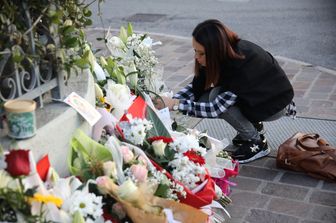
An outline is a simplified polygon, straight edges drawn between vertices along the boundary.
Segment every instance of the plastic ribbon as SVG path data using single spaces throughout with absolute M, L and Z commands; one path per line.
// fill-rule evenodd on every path
M 114 161 L 116 165 L 117 175 L 117 180 L 119 185 L 121 185 L 125 180 L 125 176 L 122 168 L 123 164 L 123 157 L 120 150 L 119 149 L 120 145 L 117 139 L 113 136 L 111 136 L 105 144 L 105 146 L 109 148 L 112 154 L 113 160 Z
M 146 116 L 146 109 L 147 105 L 145 101 L 142 97 L 138 96 L 133 102 L 131 106 L 128 109 L 127 114 L 131 114 L 132 116 L 132 118 L 137 118 L 144 119 Z M 120 121 L 129 121 L 126 114 L 125 114 L 121 117 Z
M 216 209 L 220 209 L 221 210 L 230 218 L 231 218 L 231 216 L 227 210 L 221 205 L 216 201 L 212 201 L 212 203 L 208 205 L 201 207 L 201 210 L 205 213 L 209 215 L 209 219 L 214 218 L 215 218 L 221 222 L 225 222 L 225 218 L 216 213 Z M 208 222 L 212 222 L 214 221 L 210 221 Z
M 219 178 L 213 177 L 213 178 L 216 184 L 220 187 L 222 191 L 225 195 L 229 195 L 231 191 L 230 190 L 230 186 L 236 186 L 237 184 L 228 180 L 230 177 L 234 177 L 238 175 L 239 165 L 237 161 L 231 160 L 230 161 L 234 167 L 234 169 L 224 169 L 225 173 L 225 176 L 223 177 L 217 177 Z
M 36 169 L 40 177 L 43 181 L 46 181 L 48 174 L 50 166 L 50 163 L 48 155 L 46 155 L 41 159 L 39 160 L 36 166 Z
M 116 124 L 117 123 L 117 119 L 110 113 L 104 108 L 97 108 L 97 110 L 102 116 L 100 120 L 93 126 L 92 134 L 92 138 L 97 141 L 98 140 L 100 139 L 102 132 L 105 127 L 109 127 L 112 130 Z

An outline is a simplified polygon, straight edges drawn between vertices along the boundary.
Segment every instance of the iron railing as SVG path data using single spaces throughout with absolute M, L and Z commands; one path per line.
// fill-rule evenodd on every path
M 2 54 L 0 61 L 0 129 L 4 112 L 4 110 L 1 104 L 12 99 L 34 99 L 40 107 L 43 107 L 43 95 L 47 92 L 51 92 L 51 97 L 53 98 L 62 99 L 64 95 L 64 83 L 63 74 L 50 62 L 45 62 L 41 63 L 35 60 L 32 63 L 23 61 L 20 67 L 11 61 L 11 51 L 8 49 L 0 53 Z M 31 19 L 27 6 L 24 2 L 26 21 L 30 31 L 29 34 L 30 47 L 32 56 L 36 54 L 33 32 Z

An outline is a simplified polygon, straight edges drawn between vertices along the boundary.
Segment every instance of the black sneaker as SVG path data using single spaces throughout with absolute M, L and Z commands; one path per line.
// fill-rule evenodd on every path
M 264 127 L 262 122 L 258 122 L 256 123 L 252 123 L 253 125 L 256 129 L 260 135 L 264 137 L 265 131 Z M 239 132 L 232 140 L 233 145 L 237 146 L 241 146 L 242 144 L 246 143 L 246 140 L 242 139 L 239 134 Z
M 260 158 L 266 156 L 270 153 L 270 149 L 268 147 L 267 141 L 264 136 L 261 135 L 261 139 L 259 140 L 253 140 L 245 141 L 237 150 L 232 153 L 232 157 L 240 163 L 246 163 Z

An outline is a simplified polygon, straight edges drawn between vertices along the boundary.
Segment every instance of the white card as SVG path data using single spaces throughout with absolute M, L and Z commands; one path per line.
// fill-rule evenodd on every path
M 72 92 L 68 97 L 64 99 L 65 104 L 66 103 L 75 109 L 90 125 L 91 126 L 92 126 L 101 118 L 101 114 L 88 102 L 83 98 L 76 93 L 74 92 Z
M 168 130 L 169 130 L 173 129 L 171 128 L 172 122 L 170 115 L 170 113 L 168 107 L 162 109 L 157 111 L 157 113 L 159 117 Z

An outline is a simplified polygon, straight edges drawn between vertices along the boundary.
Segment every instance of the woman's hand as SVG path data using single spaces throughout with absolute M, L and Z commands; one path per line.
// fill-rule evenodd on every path
M 153 99 L 154 107 L 155 105 L 156 109 L 160 109 L 158 110 L 165 108 L 163 107 L 167 107 L 170 109 L 168 110 L 173 110 L 173 108 L 174 106 L 179 104 L 179 100 L 177 99 L 173 99 L 169 97 L 163 96 L 160 97 L 162 98 L 157 97 Z

